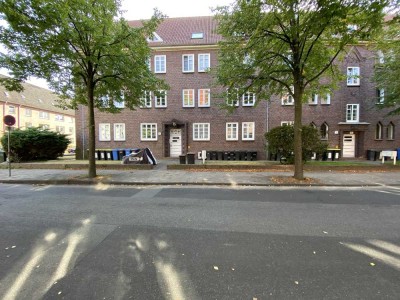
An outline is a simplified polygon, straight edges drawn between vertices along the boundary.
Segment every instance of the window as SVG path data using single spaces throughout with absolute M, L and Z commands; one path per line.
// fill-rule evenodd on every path
M 152 35 L 147 38 L 147 41 L 150 42 L 161 42 L 163 41 L 161 37 L 155 32 L 153 32 Z
M 155 123 L 141 123 L 141 140 L 144 141 L 157 141 L 157 124 Z
M 151 57 L 147 57 L 145 62 L 147 66 L 148 70 L 151 70 Z
M 183 107 L 193 107 L 195 106 L 194 99 L 194 89 L 184 89 L 182 93 L 183 105 Z
M 184 54 L 186 55 L 182 55 L 182 72 L 194 72 L 194 54 Z
M 209 141 L 210 139 L 210 124 L 208 123 L 194 123 L 193 126 L 193 140 L 196 141 Z
M 75 120 L 71 117 L 69 117 L 69 123 L 73 123 L 74 121 Z
M 322 124 L 320 128 L 320 135 L 322 140 L 328 140 L 328 132 L 329 128 L 327 123 L 326 122 Z
M 203 32 L 194 32 L 196 33 L 192 33 L 191 38 L 194 39 L 203 39 L 204 35 Z
M 281 121 L 281 126 L 290 126 L 294 125 L 294 121 Z
M 358 67 L 348 67 L 347 70 L 347 86 L 359 86 L 360 84 L 360 68 Z
M 230 94 L 228 90 L 227 91 L 227 95 L 226 104 L 229 106 L 234 106 L 238 107 L 239 105 L 239 99 L 238 99 L 239 97 L 236 91 L 236 99 L 229 99 Z
M 69 127 L 69 134 L 73 134 L 74 130 L 74 128 L 73 127 Z
M 115 100 L 114 99 L 113 103 L 116 108 L 123 109 L 125 106 L 124 96 L 122 95 L 121 99 Z
M 245 106 L 254 106 L 256 101 L 256 94 L 251 92 L 247 92 L 242 95 L 242 105 Z
M 199 54 L 198 57 L 198 72 L 207 72 L 210 67 L 210 54 Z
M 384 89 L 382 88 L 378 89 L 377 90 L 377 102 L 375 103 L 379 104 L 383 104 L 384 102 Z
M 102 108 L 109 108 L 110 106 L 110 100 L 108 95 L 103 95 L 105 96 L 100 96 L 99 101 L 99 106 Z
M 110 135 L 110 124 L 108 123 L 100 123 L 99 126 L 99 141 L 109 141 L 111 140 Z
M 315 129 L 317 129 L 317 127 L 315 123 L 313 122 L 310 123 L 310 127 L 311 127 Z
M 27 108 L 25 108 L 25 116 L 27 117 L 31 117 L 32 115 L 32 110 Z
M 156 92 L 155 93 L 155 107 L 158 108 L 163 108 L 167 107 L 167 96 L 166 91 L 161 90 Z
M 394 131 L 395 127 L 393 123 L 391 121 L 387 127 L 387 139 L 390 140 L 394 140 Z
M 383 129 L 381 122 L 379 122 L 376 124 L 375 133 L 375 138 L 376 140 L 380 140 L 382 139 L 382 135 Z
M 39 114 L 39 118 L 42 119 L 49 119 L 49 113 L 47 112 L 40 111 Z
M 359 120 L 359 104 L 347 104 L 346 113 L 346 122 L 358 122 Z
M 331 101 L 331 95 L 332 94 L 329 93 L 325 94 L 325 97 L 321 96 L 320 99 L 321 105 L 330 105 Z
M 25 128 L 31 128 L 32 127 L 32 123 L 30 122 L 26 122 L 25 124 Z
M 242 125 L 242 140 L 254 140 L 255 138 L 254 129 L 255 131 L 255 123 L 253 122 L 243 122 Z
M 125 141 L 125 124 L 123 123 L 115 123 L 114 126 L 114 141 Z
M 59 114 L 56 114 L 55 116 L 55 120 L 58 121 L 59 121 L 63 122 L 64 120 L 64 116 Z
M 145 91 L 143 95 L 140 99 L 140 107 L 143 108 L 151 108 L 152 106 L 152 96 L 150 91 Z
M 201 107 L 209 107 L 210 105 L 210 89 L 199 89 L 198 92 L 198 106 Z
M 15 106 L 9 105 L 8 108 L 8 113 L 11 114 L 15 114 Z
M 294 99 L 291 93 L 286 93 L 288 94 L 283 95 L 281 99 L 282 106 L 283 105 L 294 105 Z M 292 93 L 293 93 L 294 89 L 293 86 L 290 88 Z
M 226 140 L 229 141 L 234 141 L 238 140 L 238 124 L 237 122 L 235 123 L 226 123 Z
M 154 58 L 154 67 L 155 73 L 166 73 L 166 55 L 155 55 Z
M 312 105 L 317 105 L 318 103 L 318 94 L 314 94 L 314 92 L 311 96 L 311 98 L 309 100 L 309 104 Z
M 56 132 L 63 134 L 65 133 L 65 127 L 63 126 L 56 126 Z

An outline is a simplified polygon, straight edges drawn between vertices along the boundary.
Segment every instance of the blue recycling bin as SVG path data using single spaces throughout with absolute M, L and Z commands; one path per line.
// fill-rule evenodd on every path
M 112 160 L 119 160 L 119 149 L 112 149 Z
M 397 148 L 397 160 L 400 160 L 400 148 Z
M 125 149 L 125 155 L 127 156 L 132 153 L 132 150 L 130 149 Z

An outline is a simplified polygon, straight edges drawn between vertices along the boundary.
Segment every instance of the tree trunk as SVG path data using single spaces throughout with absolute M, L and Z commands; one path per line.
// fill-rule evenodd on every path
M 88 176 L 90 178 L 94 178 L 97 176 L 96 173 L 95 150 L 95 128 L 94 105 L 94 94 L 92 80 L 88 80 L 87 88 L 88 104 L 88 112 L 89 116 L 88 119 L 89 135 L 89 139 L 88 144 L 89 148 L 88 161 L 89 161 Z
M 295 166 L 294 174 L 294 178 L 300 180 L 304 179 L 303 169 L 302 146 L 302 101 L 303 91 L 296 83 L 294 86 L 294 102 L 295 106 L 294 129 L 294 168 Z

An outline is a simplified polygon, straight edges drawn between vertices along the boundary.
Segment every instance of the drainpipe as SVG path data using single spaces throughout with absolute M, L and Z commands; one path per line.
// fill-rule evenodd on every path
M 268 99 L 266 106 L 266 132 L 269 132 L 269 104 L 270 104 Z M 269 153 L 268 148 L 268 143 L 269 142 L 265 141 L 265 149 L 266 159 L 268 160 Z
M 82 158 L 84 161 L 85 157 L 85 126 L 84 109 L 82 104 L 81 107 L 81 119 L 82 135 Z

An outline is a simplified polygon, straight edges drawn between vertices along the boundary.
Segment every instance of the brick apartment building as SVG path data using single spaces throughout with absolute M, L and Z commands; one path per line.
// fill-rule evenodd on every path
M 294 106 L 290 100 L 283 103 L 279 96 L 256 104 L 256 96 L 250 93 L 240 96 L 232 113 L 220 107 L 226 104 L 224 99 L 219 96 L 224 89 L 215 85 L 212 75 L 207 70 L 216 66 L 218 62 L 218 42 L 222 38 L 215 33 L 216 23 L 212 16 L 202 17 L 168 18 L 161 23 L 149 44 L 152 49 L 152 54 L 149 64 L 152 71 L 169 84 L 170 90 L 156 94 L 146 93 L 142 100 L 143 105 L 135 111 L 124 109 L 119 115 L 96 111 L 96 148 L 103 149 L 149 147 L 157 158 L 174 157 L 190 152 L 198 153 L 202 150 L 244 150 L 257 151 L 257 159 L 266 159 L 264 133 L 271 128 L 294 122 Z M 347 55 L 341 66 L 344 74 L 356 75 L 343 82 L 338 89 L 327 95 L 314 95 L 310 101 L 304 104 L 303 123 L 315 126 L 320 130 L 322 138 L 332 147 L 340 149 L 342 157 L 365 157 L 367 149 L 385 150 L 400 147 L 400 117 L 386 116 L 388 111 L 379 109 L 379 102 L 383 101 L 384 91 L 377 91 L 371 77 L 379 59 L 376 54 L 363 45 L 349 47 Z M 86 107 L 80 107 L 76 114 L 78 159 L 84 157 L 84 150 L 88 148 L 87 114 Z M 139 26 L 141 22 L 131 21 L 130 26 Z

